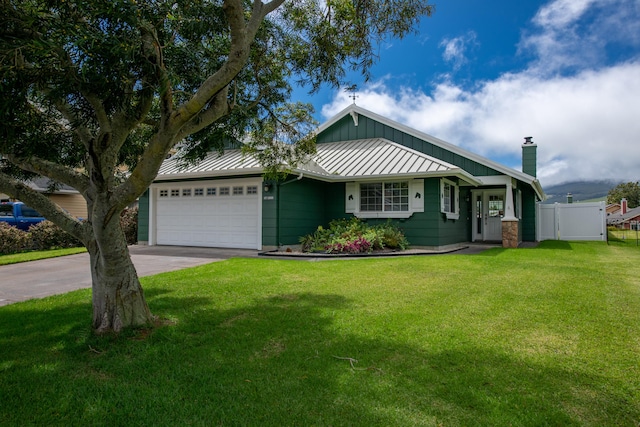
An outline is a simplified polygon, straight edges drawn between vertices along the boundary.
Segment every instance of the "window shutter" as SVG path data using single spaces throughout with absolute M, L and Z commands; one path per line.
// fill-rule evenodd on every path
M 357 209 L 357 201 L 359 198 L 357 193 L 358 189 L 357 183 L 353 182 L 346 182 L 345 185 L 345 213 L 355 213 Z
M 456 213 L 460 213 L 459 194 L 459 188 L 457 184 L 456 186 L 452 187 L 454 188 L 455 204 L 455 208 L 453 212 Z
M 410 195 L 409 193 L 411 210 L 414 212 L 424 212 L 424 179 L 415 179 L 410 181 Z

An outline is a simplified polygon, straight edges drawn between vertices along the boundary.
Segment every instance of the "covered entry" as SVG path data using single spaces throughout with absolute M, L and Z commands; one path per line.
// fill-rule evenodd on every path
M 512 181 L 508 180 L 502 188 L 498 187 L 494 188 L 473 190 L 471 191 L 472 203 L 472 241 L 497 242 L 504 242 L 505 237 L 504 232 L 504 222 L 509 223 L 511 228 L 510 233 L 516 233 L 511 238 L 518 239 L 518 223 L 521 219 L 522 205 L 520 191 L 515 189 Z
M 472 241 L 488 241 L 495 242 L 502 241 L 502 219 L 505 213 L 505 191 L 495 190 L 489 191 L 473 191 L 473 218 L 475 219 L 473 225 L 473 234 Z

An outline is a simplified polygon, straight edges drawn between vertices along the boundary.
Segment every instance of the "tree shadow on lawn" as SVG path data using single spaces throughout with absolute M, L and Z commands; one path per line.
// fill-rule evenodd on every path
M 173 309 L 177 324 L 155 330 L 143 340 L 126 338 L 98 338 L 84 335 L 90 303 L 52 306 L 48 312 L 0 310 L 0 324 L 34 323 L 36 330 L 14 328 L 0 334 L 0 402 L 0 423 L 60 423 L 71 420 L 78 423 L 97 425 L 409 425 L 632 425 L 640 416 L 638 405 L 629 401 L 619 385 L 607 383 L 607 379 L 583 374 L 576 369 L 544 366 L 514 355 L 475 345 L 443 340 L 439 334 L 426 335 L 424 345 L 411 344 L 360 324 L 357 306 L 339 294 L 293 293 L 262 298 L 246 306 L 224 310 L 212 308 L 207 298 L 177 298 L 166 292 L 148 292 L 151 308 Z

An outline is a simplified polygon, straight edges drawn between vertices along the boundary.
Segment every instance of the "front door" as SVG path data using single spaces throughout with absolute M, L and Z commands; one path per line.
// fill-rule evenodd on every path
M 505 211 L 505 191 L 500 191 L 492 190 L 490 191 L 481 191 L 473 192 L 474 201 L 473 212 L 474 210 L 473 241 L 502 241 L 502 221 Z
M 502 219 L 504 215 L 504 208 L 505 196 L 504 192 L 493 192 L 487 194 L 487 199 L 485 215 L 486 221 L 485 233 L 484 240 L 489 241 L 502 241 Z

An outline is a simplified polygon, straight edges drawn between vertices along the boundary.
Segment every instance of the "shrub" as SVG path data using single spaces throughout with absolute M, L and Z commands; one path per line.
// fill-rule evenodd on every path
M 137 243 L 138 235 L 138 207 L 126 209 L 121 213 L 121 226 L 126 238 L 127 244 L 132 245 Z
M 29 243 L 28 233 L 8 224 L 5 222 L 0 222 L 0 254 L 10 254 L 24 251 L 28 249 Z
M 385 224 L 377 225 L 378 230 L 377 234 L 381 240 L 383 246 L 388 248 L 405 250 L 409 247 L 409 243 L 401 229 L 392 223 L 389 219 Z
M 82 246 L 82 243 L 74 237 L 64 231 L 52 222 L 45 220 L 31 227 L 27 233 L 32 245 L 32 249 L 39 250 L 47 250 L 57 248 L 68 248 Z
M 349 253 L 353 254 L 360 253 L 369 253 L 374 250 L 391 249 L 405 249 L 410 245 L 401 230 L 390 221 L 371 227 L 357 218 L 348 219 L 341 219 L 332 221 L 327 229 L 319 226 L 314 233 L 301 237 L 300 241 L 303 252 Z

